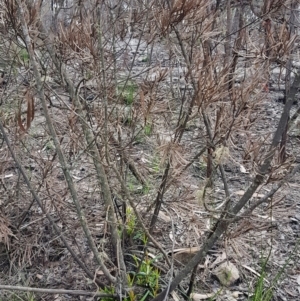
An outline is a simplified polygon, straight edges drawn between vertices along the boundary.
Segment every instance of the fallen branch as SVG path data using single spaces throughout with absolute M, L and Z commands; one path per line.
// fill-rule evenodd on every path
M 37 288 L 20 286 L 2 285 L 0 285 L 0 290 L 13 290 L 31 292 L 37 293 L 58 294 L 78 295 L 89 296 L 101 297 L 110 298 L 116 298 L 117 296 L 118 295 L 95 292 L 91 292 L 82 290 L 76 290 L 56 289 L 49 289 Z

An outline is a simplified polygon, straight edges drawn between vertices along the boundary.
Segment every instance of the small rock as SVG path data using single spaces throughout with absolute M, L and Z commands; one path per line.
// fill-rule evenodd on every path
M 295 214 L 295 218 L 300 221 L 300 214 Z
M 241 296 L 239 295 L 243 295 L 243 293 L 239 291 L 233 291 L 232 293 L 232 297 L 236 299 L 237 299 Z
M 235 265 L 233 263 L 229 262 L 224 262 L 214 270 L 213 274 L 218 278 L 221 284 L 225 286 L 229 286 L 235 283 L 239 278 L 239 272 Z

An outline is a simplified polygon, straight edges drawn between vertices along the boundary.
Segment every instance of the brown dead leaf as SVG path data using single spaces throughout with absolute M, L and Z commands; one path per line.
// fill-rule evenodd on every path
M 18 124 L 22 132 L 26 132 L 29 129 L 34 118 L 34 110 L 35 112 L 34 103 L 34 98 L 31 92 L 30 88 L 28 88 L 25 93 L 24 96 L 24 98 L 26 101 L 27 108 L 26 113 L 26 129 L 24 125 L 23 126 L 22 117 L 22 102 L 19 107 L 19 113 L 18 111 L 17 118 Z

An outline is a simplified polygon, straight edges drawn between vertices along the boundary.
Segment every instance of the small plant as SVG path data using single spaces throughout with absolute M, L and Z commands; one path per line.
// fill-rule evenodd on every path
M 134 141 L 134 145 L 140 144 L 143 143 L 144 139 L 143 140 L 144 136 L 142 132 L 139 132 L 136 136 L 135 134 Z
M 105 287 L 105 288 L 100 290 L 101 293 L 110 294 L 115 294 L 115 288 L 111 286 L 112 287 Z M 101 301 L 112 301 L 116 300 L 113 298 L 107 297 L 103 297 L 102 296 Z
M 126 229 L 127 235 L 131 236 L 134 233 L 136 225 L 136 217 L 132 209 L 133 208 L 127 207 L 126 210 Z
M 143 57 L 141 61 L 142 63 L 146 63 L 149 62 L 150 59 L 149 56 L 144 56 L 146 57 Z
M 139 286 L 144 287 L 148 288 L 147 289 L 143 294 L 141 297 L 140 295 L 138 300 L 145 300 L 149 297 L 153 298 L 154 297 L 158 294 L 159 289 L 159 285 L 160 273 L 158 269 L 152 266 L 155 259 L 150 259 L 146 254 L 146 256 L 142 262 L 141 261 L 141 260 L 134 255 L 133 254 L 133 259 L 138 270 L 137 272 L 131 272 L 129 276 L 130 277 L 130 281 L 129 282 L 133 284 L 134 283 Z
M 153 261 L 156 259 L 149 259 L 148 256 L 142 261 L 134 255 L 132 257 L 134 261 L 136 268 L 139 272 L 131 272 L 127 274 L 127 280 L 130 289 L 136 285 L 142 287 L 146 287 L 146 291 L 141 294 L 137 294 L 132 290 L 128 290 L 128 294 L 124 301 L 144 301 L 149 297 L 153 298 L 158 294 L 159 286 L 160 273 L 157 268 L 153 267 Z M 100 290 L 100 292 L 108 294 L 115 294 L 115 290 L 114 287 L 106 287 Z M 102 297 L 101 300 L 104 301 L 113 301 L 115 298 L 106 297 Z
M 136 179 L 136 178 L 129 174 L 127 182 L 127 186 L 129 191 L 135 194 L 145 194 L 149 192 L 149 187 L 146 185 L 140 185 L 140 184 Z
M 130 183 L 129 181 L 128 186 L 129 191 L 132 191 L 130 192 L 134 191 L 134 185 L 131 181 Z
M 120 91 L 121 97 L 127 106 L 128 105 L 132 105 L 134 101 L 135 93 L 136 95 L 137 88 L 136 84 L 132 82 L 128 82 L 125 87 L 119 87 L 118 90 Z
M 139 240 L 141 241 L 143 246 L 147 246 L 146 245 L 148 241 L 148 238 L 146 234 L 142 231 L 138 231 L 133 238 L 135 240 Z
M 266 278 L 266 267 L 268 260 L 267 258 L 262 264 L 261 274 L 260 275 L 257 281 L 256 286 L 254 291 L 254 295 L 252 296 L 251 301 L 269 301 L 272 299 L 273 293 L 273 287 L 271 287 L 266 290 L 264 288 L 264 282 Z
M 146 123 L 144 127 L 144 133 L 146 136 L 150 136 L 152 132 L 152 125 L 150 123 Z
M 29 55 L 27 50 L 25 49 L 27 48 L 21 48 L 21 50 L 19 52 L 19 57 L 20 61 L 27 64 L 29 61 Z
M 286 259 L 284 264 L 281 268 L 276 274 L 269 286 L 268 288 L 264 288 L 264 282 L 266 278 L 267 274 L 266 271 L 266 267 L 269 260 L 271 251 L 266 259 L 262 261 L 262 264 L 261 273 L 257 281 L 253 296 L 252 295 L 251 301 L 268 301 L 272 300 L 274 288 L 282 275 L 284 275 L 286 271 L 286 267 L 298 252 L 299 250 L 300 240 L 298 240 L 290 254 L 290 256 Z
M 161 172 L 162 168 L 160 158 L 155 154 L 154 154 L 151 161 L 151 169 L 154 173 L 155 174 L 159 174 Z
M 55 146 L 52 140 L 48 140 L 44 145 L 43 150 L 44 151 L 48 152 L 53 151 L 55 150 Z
M 145 184 L 147 185 L 143 185 L 142 193 L 143 195 L 147 195 L 149 193 L 150 189 L 149 185 Z

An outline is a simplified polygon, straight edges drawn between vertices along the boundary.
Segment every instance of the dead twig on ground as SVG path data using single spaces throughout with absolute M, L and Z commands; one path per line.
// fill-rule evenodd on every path
M 30 287 L 20 286 L 4 285 L 0 285 L 0 290 L 19 291 L 27 292 L 31 292 L 45 294 L 69 295 L 86 296 L 98 297 L 109 298 L 117 298 L 117 294 L 110 294 L 95 292 L 91 292 L 80 290 L 76 290 L 56 289 L 50 289 L 40 288 Z

